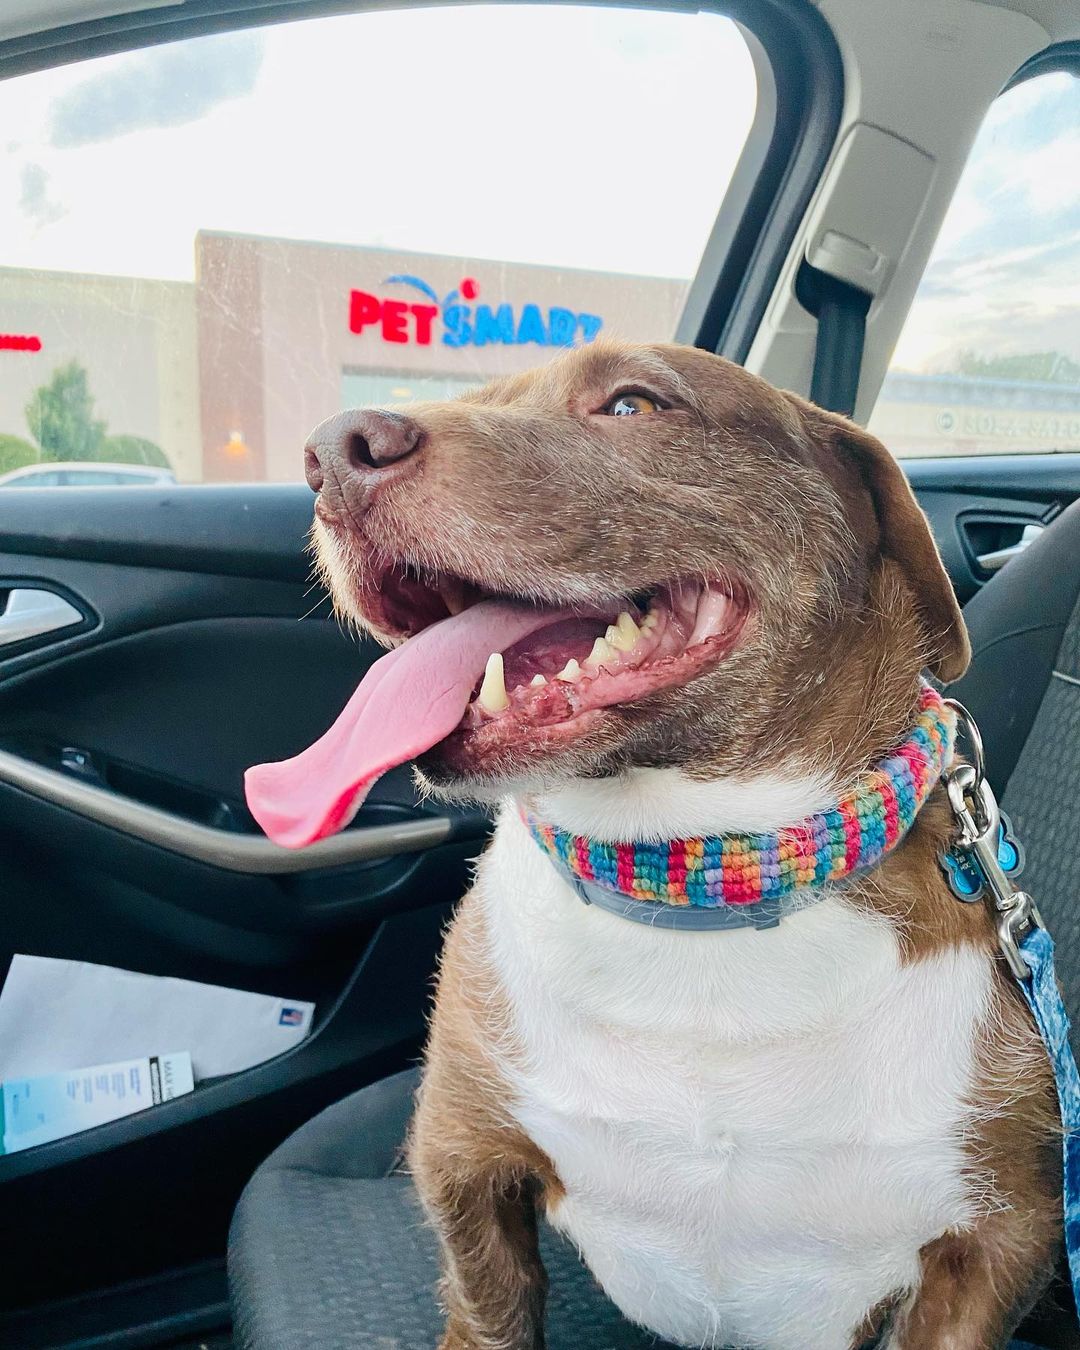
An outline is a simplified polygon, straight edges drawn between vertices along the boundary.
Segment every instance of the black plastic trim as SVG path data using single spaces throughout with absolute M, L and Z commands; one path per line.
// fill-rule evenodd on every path
M 900 464 L 917 493 L 932 492 L 967 494 L 984 497 L 1025 497 L 1049 502 L 1060 499 L 1071 501 L 1080 490 L 1080 453 L 934 457 L 903 459 Z
M 1043 75 L 1058 72 L 1080 76 L 1080 40 L 1070 40 L 1049 46 L 1028 59 L 1005 85 L 1001 93 L 1008 92 L 1028 80 Z
M 195 485 L 152 487 L 83 487 L 22 489 L 15 493 L 0 493 L 0 539 L 6 552 L 25 556 L 71 559 L 230 576 L 303 582 L 312 574 L 304 549 L 311 526 L 313 497 L 306 484 Z
M 191 1350 L 205 1338 L 220 1346 L 221 1341 L 214 1333 L 227 1332 L 230 1325 L 227 1278 L 224 1260 L 218 1258 L 161 1274 L 6 1316 L 0 1312 L 0 1339 L 6 1350 L 150 1350 L 183 1346 Z

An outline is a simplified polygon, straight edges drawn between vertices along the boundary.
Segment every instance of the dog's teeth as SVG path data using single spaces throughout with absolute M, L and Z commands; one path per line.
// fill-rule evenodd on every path
M 628 652 L 634 647 L 640 636 L 640 631 L 636 623 L 628 612 L 624 611 L 619 614 L 616 625 L 609 628 L 606 635 L 607 640 L 612 646 L 621 651 Z
M 442 598 L 451 616 L 455 616 L 461 613 L 465 607 L 463 582 L 455 578 L 443 578 L 440 583 L 439 590 Z
M 488 659 L 483 680 L 477 700 L 480 707 L 485 711 L 494 714 L 505 710 L 509 705 L 504 678 L 503 656 L 499 653 L 492 653 Z
M 654 610 L 649 610 L 642 622 L 641 626 L 642 630 L 647 631 L 655 628 L 658 622 L 658 616 Z
M 602 662 L 610 661 L 616 657 L 616 649 L 603 637 L 598 637 L 595 641 L 592 649 L 586 661 L 586 665 L 598 668 Z
M 571 658 L 560 672 L 556 675 L 556 679 L 568 682 L 575 682 L 580 679 L 582 673 L 580 665 L 576 659 Z
M 543 674 L 538 673 L 530 680 L 530 687 L 539 688 L 547 685 L 547 680 Z

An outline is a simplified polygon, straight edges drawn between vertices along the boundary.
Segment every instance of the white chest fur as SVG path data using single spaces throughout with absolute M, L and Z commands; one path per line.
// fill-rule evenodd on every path
M 765 932 L 673 933 L 649 929 L 583 904 L 539 852 L 514 812 L 506 810 L 481 868 L 476 901 L 485 907 L 494 970 L 510 1007 L 514 1053 L 504 1068 L 515 1090 L 514 1116 L 555 1164 L 567 1194 L 549 1217 L 578 1245 L 595 1275 L 626 1315 L 671 1340 L 693 1346 L 750 1346 L 770 1350 L 845 1350 L 864 1314 L 882 1298 L 917 1283 L 919 1247 L 948 1228 L 970 1223 L 981 1203 L 965 1175 L 961 1144 L 973 1071 L 973 1042 L 990 996 L 990 967 L 974 953 L 953 950 L 904 968 L 891 927 L 831 896 Z

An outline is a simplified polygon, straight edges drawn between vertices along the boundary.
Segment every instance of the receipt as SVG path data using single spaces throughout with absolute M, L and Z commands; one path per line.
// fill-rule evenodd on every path
M 11 1153 L 52 1141 L 134 1113 L 192 1091 L 194 1086 L 190 1053 L 174 1052 L 35 1077 L 13 1079 L 0 1085 L 0 1105 L 2 1109 L 2 1153 Z

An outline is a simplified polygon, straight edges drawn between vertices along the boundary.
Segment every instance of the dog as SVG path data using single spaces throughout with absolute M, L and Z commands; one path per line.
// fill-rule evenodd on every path
M 1060 1237 L 1060 1127 L 1047 1055 L 997 952 L 993 924 L 982 906 L 957 903 L 937 862 L 955 833 L 937 763 L 909 828 L 869 867 L 837 878 L 790 889 L 781 922 L 721 931 L 626 920 L 678 909 L 653 898 L 698 868 L 684 841 L 772 835 L 827 810 L 898 746 L 927 709 L 948 732 L 948 717 L 920 672 L 951 682 L 970 661 L 965 626 L 928 527 L 894 458 L 866 431 L 699 349 L 603 342 L 444 403 L 340 414 L 317 428 L 306 451 L 317 559 L 341 615 L 396 648 L 375 665 L 335 730 L 292 766 L 267 766 L 248 788 L 257 815 L 280 842 L 301 845 L 344 824 L 376 774 L 413 756 L 428 792 L 499 805 L 497 829 L 447 935 L 408 1158 L 442 1252 L 446 1350 L 541 1350 L 546 1283 L 536 1240 L 540 1216 L 568 1237 L 624 1316 L 677 1345 L 780 1350 L 851 1350 L 877 1338 L 893 1350 L 990 1350 L 1001 1345 L 1049 1280 Z

